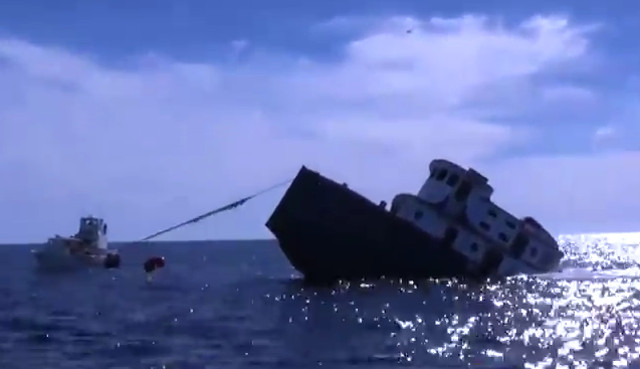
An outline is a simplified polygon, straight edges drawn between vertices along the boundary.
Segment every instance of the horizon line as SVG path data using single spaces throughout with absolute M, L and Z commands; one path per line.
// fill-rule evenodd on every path
M 224 239 L 211 239 L 189 240 L 167 240 L 145 241 L 124 241 L 120 240 L 116 241 L 109 241 L 108 244 L 136 244 L 151 243 L 155 244 L 162 243 L 191 243 L 220 242 L 255 242 L 278 241 L 274 238 L 254 238 L 236 239 L 226 238 Z M 19 246 L 42 245 L 46 243 L 46 242 L 26 242 L 12 243 L 4 242 L 0 243 L 0 247 L 5 246 Z
M 230 238 L 224 238 L 220 239 L 210 239 L 188 240 L 173 240 L 137 241 L 127 241 L 121 240 L 113 241 L 109 241 L 109 244 L 134 244 L 151 243 L 155 244 L 162 243 L 183 243 L 228 242 L 256 242 L 277 241 L 277 238 L 240 238 L 236 239 Z M 554 237 L 558 241 L 564 238 L 571 237 L 603 237 L 607 236 L 622 237 L 636 237 L 640 240 L 640 231 L 632 231 L 628 232 L 597 232 L 575 233 L 561 233 Z M 19 242 L 15 243 L 5 242 L 0 242 L 0 247 L 4 246 L 41 245 L 47 242 Z

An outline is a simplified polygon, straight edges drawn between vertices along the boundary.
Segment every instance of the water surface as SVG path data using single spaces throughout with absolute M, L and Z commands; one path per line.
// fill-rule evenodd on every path
M 604 240 L 578 238 L 563 241 L 567 257 L 562 272 L 539 276 L 515 277 L 503 282 L 475 286 L 449 281 L 367 281 L 342 284 L 331 289 L 303 285 L 274 242 L 267 241 L 121 245 L 124 263 L 120 270 L 97 270 L 53 274 L 36 271 L 27 246 L 1 246 L 0 291 L 0 368 L 251 368 L 385 368 L 403 366 L 422 368 L 585 368 L 640 367 L 640 339 L 638 335 L 640 272 L 636 264 L 640 257 L 636 240 Z M 147 284 L 141 264 L 151 255 L 165 255 L 168 265 Z

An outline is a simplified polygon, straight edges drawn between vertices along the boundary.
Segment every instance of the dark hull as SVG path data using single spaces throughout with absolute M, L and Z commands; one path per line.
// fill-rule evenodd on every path
M 359 194 L 303 166 L 268 220 L 266 226 L 277 239 L 282 250 L 292 265 L 307 279 L 315 281 L 332 281 L 340 279 L 354 279 L 383 277 L 402 278 L 448 277 L 463 276 L 467 273 L 467 260 L 455 251 L 440 246 L 439 242 L 410 223 L 395 216 L 388 211 Z

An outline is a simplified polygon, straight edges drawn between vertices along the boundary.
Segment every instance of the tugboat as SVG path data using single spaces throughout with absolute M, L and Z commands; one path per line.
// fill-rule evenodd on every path
M 64 237 L 57 235 L 48 239 L 47 243 L 40 249 L 32 251 L 39 266 L 46 269 L 68 269 L 80 267 L 98 267 L 110 269 L 120 267 L 120 257 L 118 251 L 108 248 L 107 235 L 107 225 L 103 219 L 90 216 L 80 218 L 80 224 L 78 232 L 74 235 L 70 237 Z
M 545 273 L 556 269 L 564 255 L 555 239 L 532 217 L 517 218 L 491 201 L 493 190 L 487 178 L 472 168 L 466 169 L 445 159 L 436 159 L 429 164 L 429 176 L 417 195 L 402 193 L 395 196 L 388 211 L 385 201 L 377 204 L 349 188 L 303 166 L 266 222 L 266 226 L 276 238 L 282 251 L 290 262 L 307 280 L 327 282 L 342 280 L 385 277 L 394 278 L 444 278 L 453 277 L 479 279 L 498 278 L 518 274 Z

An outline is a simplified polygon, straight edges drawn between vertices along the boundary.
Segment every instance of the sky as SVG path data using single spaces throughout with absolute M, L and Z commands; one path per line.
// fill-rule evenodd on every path
M 135 240 L 293 177 L 302 165 L 352 187 L 377 203 L 404 192 L 416 193 L 428 175 L 429 161 L 438 158 L 449 159 L 485 174 L 494 188 L 493 200 L 517 216 L 534 215 L 552 234 L 640 231 L 640 124 L 640 55 L 635 38 L 640 30 L 640 7 L 629 1 L 506 2 L 326 0 L 322 2 L 237 0 L 232 1 L 176 0 L 107 1 L 31 0 L 0 3 L 0 243 L 39 242 L 54 234 L 70 235 L 77 230 L 79 216 L 94 215 L 107 219 L 112 240 Z M 285 187 L 252 200 L 243 206 L 158 238 L 183 239 L 272 238 L 264 225 Z

